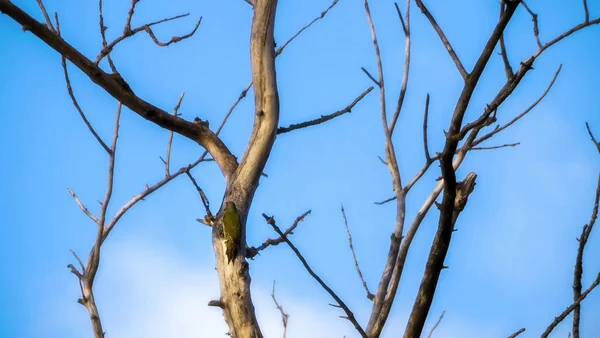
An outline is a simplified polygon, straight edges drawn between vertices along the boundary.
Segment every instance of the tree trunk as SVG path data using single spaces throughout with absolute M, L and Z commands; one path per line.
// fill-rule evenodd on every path
M 228 265 L 226 258 L 221 229 L 223 224 L 219 221 L 213 226 L 213 246 L 215 253 L 217 270 L 220 282 L 221 298 L 218 304 L 222 309 L 232 337 L 237 338 L 256 338 L 262 336 L 255 314 L 250 292 L 250 281 L 249 266 L 245 258 L 246 228 L 247 216 L 262 173 L 275 140 L 279 119 L 279 101 L 275 71 L 274 26 L 277 0 L 255 0 L 251 36 L 251 60 L 255 99 L 255 117 L 253 129 L 246 151 L 240 164 L 231 175 L 227 175 L 227 186 L 222 205 L 227 201 L 234 202 L 239 212 L 242 226 L 241 240 L 238 244 L 238 256 Z M 218 220 L 222 219 L 222 209 L 217 216 Z

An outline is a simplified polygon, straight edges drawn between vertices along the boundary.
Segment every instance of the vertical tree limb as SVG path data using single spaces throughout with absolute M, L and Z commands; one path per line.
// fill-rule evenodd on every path
M 279 117 L 279 98 L 276 78 L 274 40 L 274 29 L 277 0 L 256 0 L 254 4 L 250 46 L 250 51 L 255 101 L 255 116 L 253 130 L 245 153 L 237 169 L 228 177 L 223 202 L 233 202 L 239 211 L 242 228 L 241 240 L 238 244 L 238 254 L 231 264 L 227 263 L 223 245 L 222 222 L 218 221 L 213 228 L 212 239 L 220 285 L 221 295 L 220 299 L 225 319 L 230 329 L 230 334 L 235 338 L 258 338 L 262 336 L 251 297 L 249 267 L 245 259 L 246 235 L 246 222 L 249 209 L 261 175 L 275 140 Z M 222 219 L 222 208 L 217 215 L 217 220 Z
M 576 301 L 582 296 L 583 258 L 587 242 L 597 220 L 600 201 L 600 175 L 599 175 L 591 217 L 589 222 L 583 226 L 581 235 L 578 239 L 579 244 L 578 246 L 576 260 L 574 267 L 573 286 L 573 300 Z M 581 304 L 576 304 L 573 310 L 572 332 L 573 338 L 579 338 L 580 336 Z M 594 144 L 600 153 L 600 145 L 596 140 L 589 127 L 589 124 L 586 123 L 587 130 Z

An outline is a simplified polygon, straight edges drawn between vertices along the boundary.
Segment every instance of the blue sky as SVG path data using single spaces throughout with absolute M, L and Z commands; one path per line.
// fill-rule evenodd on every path
M 499 122 L 508 121 L 538 98 L 561 62 L 563 69 L 548 97 L 523 121 L 507 130 L 487 145 L 521 142 L 517 148 L 471 153 L 459 171 L 459 178 L 472 170 L 479 174 L 477 188 L 460 218 L 432 309 L 427 331 L 443 310 L 447 311 L 435 337 L 504 337 L 525 326 L 523 337 L 536 337 L 571 301 L 572 267 L 581 226 L 589 220 L 600 160 L 585 131 L 585 120 L 600 134 L 598 90 L 600 31 L 595 26 L 571 37 L 546 52 L 535 64 L 535 68 L 498 112 Z M 5 16 L 0 16 L 0 72 L 4 81 L 0 88 L 2 180 L 0 191 L 0 337 L 85 337 L 91 334 L 87 311 L 77 303 L 78 283 L 65 266 L 73 261 L 69 248 L 85 256 L 94 240 L 95 228 L 66 191 L 71 187 L 94 212 L 105 192 L 107 156 L 86 129 L 68 97 L 58 55 Z M 340 211 L 340 202 L 345 205 L 358 258 L 370 288 L 375 290 L 386 255 L 396 207 L 372 204 L 392 195 L 388 171 L 378 160 L 384 145 L 377 94 L 373 91 L 351 113 L 321 126 L 282 135 L 276 141 L 248 219 L 248 245 L 257 245 L 274 234 L 260 214 L 274 215 L 282 227 L 310 208 L 312 212 L 300 226 L 292 238 L 312 266 L 366 324 L 371 307 L 354 270 Z M 209 229 L 194 220 L 205 215 L 195 189 L 183 176 L 138 205 L 123 218 L 104 246 L 104 258 L 96 281 L 98 302 L 108 337 L 218 337 L 228 332 L 219 310 L 205 306 L 219 294 Z M 118 67 L 137 95 L 166 110 L 172 109 L 182 91 L 186 93 L 180 112 L 191 121 L 196 115 L 216 126 L 250 79 L 248 48 L 251 8 L 243 1 L 176 1 L 167 6 L 156 0 L 145 0 L 138 5 L 134 25 L 189 11 L 190 17 L 155 30 L 162 39 L 185 32 L 203 15 L 202 26 L 192 39 L 161 49 L 142 33 L 117 47 L 112 55 Z M 282 125 L 300 122 L 343 108 L 372 83 L 359 68 L 364 67 L 375 73 L 376 66 L 362 1 L 341 0 L 331 13 L 292 43 L 277 61 Z M 442 149 L 444 133 L 461 86 L 460 76 L 432 28 L 416 8 L 412 10 L 413 54 L 408 95 L 395 137 L 403 177 L 410 178 L 423 164 L 421 125 L 425 94 L 431 94 L 429 133 L 431 151 Z M 336 316 L 343 313 L 327 305 L 331 299 L 306 272 L 287 246 L 269 248 L 251 263 L 253 296 L 266 336 L 280 335 L 280 319 L 269 296 L 273 280 L 277 281 L 278 298 L 290 315 L 289 337 L 354 337 L 352 325 Z M 147 184 L 161 180 L 168 133 L 125 109 L 122 116 L 112 213 Z M 472 67 L 498 16 L 497 1 L 469 0 L 460 4 L 427 2 L 467 69 Z M 403 328 L 414 298 L 437 221 L 436 211 L 427 216 L 415 239 L 385 337 L 395 337 Z M 89 57 L 95 57 L 101 46 L 95 2 L 47 0 L 46 7 L 59 13 L 63 37 Z M 395 102 L 402 75 L 404 40 L 391 0 L 371 4 L 380 40 L 390 102 Z M 74 68 L 70 67 L 75 94 L 91 122 L 106 141 L 111 137 L 116 102 Z M 580 2 L 531 0 L 527 4 L 540 14 L 541 39 L 544 43 L 584 18 Z M 277 11 L 276 39 L 280 44 L 329 5 L 329 0 L 312 0 L 299 4 L 282 0 Z M 507 30 L 507 44 L 513 68 L 535 50 L 530 18 L 521 7 Z M 242 156 L 252 125 L 252 98 L 241 102 L 221 136 L 235 155 Z M 468 121 L 476 117 L 505 81 L 501 58 L 496 54 L 487 68 L 467 112 Z M 225 183 L 215 163 L 204 163 L 193 172 L 216 209 Z M 104 1 L 108 39 L 120 34 L 129 4 L 125 1 Z M 435 166 L 412 191 L 408 200 L 407 217 L 410 221 L 434 185 L 440 170 Z M 173 144 L 173 169 L 193 161 L 203 152 L 197 145 L 177 135 Z M 593 317 L 600 311 L 600 293 L 585 300 L 582 337 L 600 335 L 600 322 Z M 584 288 L 600 270 L 600 237 L 596 232 L 590 239 L 585 265 Z M 43 19 L 35 1 L 14 1 L 34 17 Z M 589 2 L 592 18 L 600 15 L 598 2 Z M 567 336 L 569 324 L 558 327 L 556 336 Z

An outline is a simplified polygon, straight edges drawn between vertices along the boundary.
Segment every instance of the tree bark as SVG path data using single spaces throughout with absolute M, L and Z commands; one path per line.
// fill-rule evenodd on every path
M 242 234 L 238 249 L 238 257 L 228 265 L 225 253 L 222 235 L 222 222 L 217 222 L 213 228 L 213 246 L 215 253 L 217 270 L 220 282 L 221 298 L 219 304 L 222 308 L 233 338 L 252 338 L 263 337 L 257 321 L 251 297 L 249 266 L 245 259 L 246 227 L 247 216 L 262 173 L 275 140 L 279 119 L 279 101 L 276 78 L 274 40 L 274 25 L 277 0 L 257 0 L 254 4 L 254 12 L 251 35 L 251 60 L 255 97 L 255 117 L 253 129 L 246 151 L 240 164 L 232 174 L 228 175 L 227 186 L 223 202 L 229 201 L 234 202 L 239 212 L 242 225 Z M 222 209 L 216 218 L 221 219 Z

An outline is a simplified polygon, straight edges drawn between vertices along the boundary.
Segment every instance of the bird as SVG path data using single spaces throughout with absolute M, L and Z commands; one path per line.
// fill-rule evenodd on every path
M 222 220 L 223 228 L 222 227 L 223 233 L 224 241 L 226 248 L 227 263 L 230 264 L 233 259 L 237 256 L 237 250 L 241 237 L 241 223 L 239 214 L 237 209 L 234 203 L 228 200 L 225 204 Z

